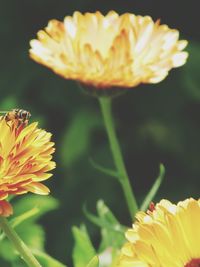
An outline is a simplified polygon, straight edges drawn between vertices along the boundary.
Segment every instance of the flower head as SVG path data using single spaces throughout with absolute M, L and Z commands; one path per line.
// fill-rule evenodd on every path
M 179 203 L 176 206 L 167 200 L 163 200 L 155 206 L 155 209 L 146 213 L 140 211 L 137 215 L 137 221 L 133 226 L 133 228 L 128 230 L 126 234 L 128 241 L 122 249 L 122 250 L 118 267 L 200 267 L 200 200 L 195 200 L 191 198 Z
M 54 143 L 50 142 L 51 134 L 43 130 L 37 128 L 37 123 L 33 123 L 27 126 L 24 124 L 19 124 L 14 120 L 7 121 L 4 117 L 0 117 L 0 190 L 0 215 L 5 216 L 9 216 L 12 212 L 12 207 L 6 200 L 9 195 L 20 195 L 29 192 L 45 195 L 49 193 L 49 189 L 40 182 L 47 179 L 53 174 L 47 173 L 55 167 L 55 163 L 51 161 L 54 150 Z
M 65 17 L 64 22 L 53 20 L 49 21 L 48 25 L 45 29 L 38 32 L 38 39 L 31 41 L 30 55 L 32 59 L 48 67 L 58 74 L 67 79 L 77 80 L 82 83 L 99 89 L 103 88 L 120 87 L 134 87 L 141 83 L 158 83 L 166 77 L 170 69 L 181 66 L 186 62 L 187 52 L 181 51 L 186 47 L 187 43 L 185 40 L 179 41 L 179 31 L 171 29 L 166 25 L 160 25 L 159 21 L 154 23 L 151 17 L 147 16 L 142 17 L 127 13 L 120 16 L 115 11 L 110 11 L 105 17 L 99 12 L 82 14 L 79 12 L 75 12 L 72 17 L 70 16 Z

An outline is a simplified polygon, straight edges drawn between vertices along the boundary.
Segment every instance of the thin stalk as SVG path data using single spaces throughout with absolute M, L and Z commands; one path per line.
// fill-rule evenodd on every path
M 33 255 L 29 249 L 25 244 L 20 238 L 15 231 L 9 224 L 6 218 L 0 216 L 0 227 L 4 232 L 7 235 L 8 239 L 12 242 L 19 253 L 24 261 L 26 262 L 29 267 L 42 267 L 35 257 Z
M 112 116 L 111 103 L 111 98 L 107 97 L 100 97 L 99 99 L 100 105 L 104 120 L 105 125 L 107 132 L 111 150 L 112 153 L 115 166 L 119 174 L 119 180 L 123 190 L 128 207 L 131 217 L 133 220 L 138 208 L 137 203 L 132 189 L 126 169 L 119 144 L 116 133 Z

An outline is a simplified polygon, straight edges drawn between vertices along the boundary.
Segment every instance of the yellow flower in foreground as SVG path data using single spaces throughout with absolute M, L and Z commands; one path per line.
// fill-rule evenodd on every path
M 58 74 L 67 79 L 77 80 L 85 85 L 99 88 L 122 87 L 134 87 L 141 83 L 157 83 L 164 79 L 171 68 L 178 67 L 184 64 L 188 55 L 187 52 L 181 52 L 188 45 L 186 40 L 179 41 L 179 33 L 176 29 L 171 29 L 166 25 L 160 25 L 159 21 L 154 23 L 151 17 L 147 16 L 142 17 L 127 13 L 120 16 L 115 12 L 111 11 L 105 17 L 99 12 L 82 14 L 79 12 L 75 12 L 72 17 L 70 16 L 65 17 L 64 22 L 53 20 L 49 21 L 48 25 L 45 29 L 38 32 L 38 40 L 32 40 L 31 43 L 30 55 L 32 59 L 48 67 Z
M 54 168 L 55 168 L 55 163 L 51 161 L 54 150 L 54 143 L 50 142 L 51 134 L 43 130 L 37 128 L 37 123 L 33 123 L 25 127 L 22 125 L 18 126 L 15 121 L 6 121 L 4 117 L 0 117 L 0 215 L 5 216 L 12 214 L 12 207 L 6 200 L 9 195 L 20 195 L 29 192 L 45 195 L 49 193 L 49 189 L 40 182 L 49 178 L 52 174 L 46 173 Z
M 116 266 L 123 267 L 200 267 L 200 200 L 197 201 L 191 198 L 174 205 L 170 202 L 166 200 L 162 200 L 159 204 L 156 205 L 154 211 L 148 211 L 147 214 L 143 212 L 139 212 L 137 215 L 137 221 L 133 226 L 133 228 L 128 230 L 126 234 L 128 241 L 122 249 L 119 264 Z

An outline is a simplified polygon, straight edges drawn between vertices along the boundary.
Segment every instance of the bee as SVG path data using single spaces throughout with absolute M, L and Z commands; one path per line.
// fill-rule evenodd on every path
M 1 118 L 4 118 L 7 123 L 10 121 L 16 121 L 18 127 L 23 124 L 24 125 L 26 126 L 28 123 L 31 116 L 30 112 L 22 109 L 13 109 L 10 111 L 0 111 L 0 113 L 4 113 L 3 117 Z

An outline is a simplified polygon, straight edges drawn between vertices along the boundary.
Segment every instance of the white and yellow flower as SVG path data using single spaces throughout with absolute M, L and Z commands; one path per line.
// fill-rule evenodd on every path
M 154 23 L 151 17 L 147 16 L 138 16 L 128 13 L 120 15 L 113 11 L 104 16 L 100 12 L 83 14 L 76 12 L 71 16 L 66 16 L 63 22 L 56 20 L 49 21 L 48 25 L 45 29 L 38 32 L 38 38 L 30 42 L 31 46 L 30 53 L 31 58 L 40 63 L 48 67 L 58 74 L 67 79 L 71 79 L 76 80 L 88 86 L 94 87 L 98 89 L 103 89 L 115 87 L 134 87 L 142 83 L 157 83 L 163 80 L 168 74 L 169 70 L 176 67 L 182 66 L 186 61 L 188 54 L 182 50 L 188 45 L 186 40 L 179 40 L 179 33 L 176 29 L 171 29 L 166 25 L 160 25 L 159 21 Z

